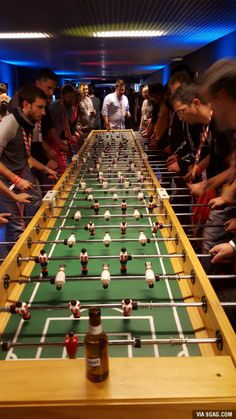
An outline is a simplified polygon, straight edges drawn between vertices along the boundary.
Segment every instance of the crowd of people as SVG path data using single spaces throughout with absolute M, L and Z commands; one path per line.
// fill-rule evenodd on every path
M 178 175 L 173 181 L 177 188 L 189 189 L 191 198 L 182 198 L 183 209 L 186 202 L 210 204 L 193 210 L 190 205 L 191 214 L 192 232 L 203 239 L 199 248 L 200 253 L 211 254 L 213 258 L 202 258 L 202 264 L 208 274 L 235 272 L 236 241 L 236 164 L 235 141 L 236 119 L 236 60 L 220 60 L 207 70 L 200 80 L 195 81 L 190 71 L 178 71 L 172 74 L 166 87 L 159 83 L 141 86 L 140 97 L 127 89 L 124 81 L 120 79 L 116 82 L 114 92 L 108 94 L 103 101 L 97 96 L 93 86 L 82 83 L 78 89 L 69 84 L 61 87 L 59 99 L 52 102 L 52 98 L 58 83 L 57 76 L 49 69 L 40 70 L 35 82 L 23 86 L 11 100 L 7 95 L 7 90 L 3 83 L 0 84 L 1 119 L 0 128 L 0 223 L 6 224 L 6 245 L 1 247 L 1 257 L 5 258 L 13 244 L 25 229 L 26 221 L 35 214 L 41 203 L 42 197 L 66 169 L 69 156 L 76 152 L 92 129 L 111 129 L 138 128 L 147 145 L 154 153 L 161 150 L 166 159 L 167 170 Z M 224 288 L 222 282 L 215 286 L 216 290 Z

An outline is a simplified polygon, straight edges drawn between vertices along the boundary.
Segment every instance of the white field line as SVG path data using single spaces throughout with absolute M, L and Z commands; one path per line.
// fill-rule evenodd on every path
M 178 313 L 176 307 L 174 307 L 172 308 L 174 317 L 179 335 L 180 338 L 184 338 L 183 330 L 181 324 Z M 169 282 L 166 278 L 165 282 L 170 301 L 173 302 L 174 302 L 173 294 L 172 293 L 169 283 Z M 162 272 L 165 276 L 166 272 L 162 257 L 159 259 L 162 270 Z M 182 345 L 183 351 L 185 356 L 189 356 L 189 354 L 188 349 L 186 344 L 184 344 Z M 161 255 L 160 249 L 157 241 L 155 244 L 157 251 L 158 255 Z M 150 225 L 151 226 L 152 226 L 152 222 L 150 217 L 148 217 L 148 218 Z M 146 205 L 146 211 L 148 214 L 148 209 L 147 207 L 146 200 L 144 200 L 144 201 Z M 154 237 L 157 237 L 155 236 L 157 235 L 153 234 Z

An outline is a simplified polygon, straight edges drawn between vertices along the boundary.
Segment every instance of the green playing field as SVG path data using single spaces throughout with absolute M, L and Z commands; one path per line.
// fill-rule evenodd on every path
M 165 243 L 152 241 L 143 246 L 138 242 L 139 232 L 143 231 L 148 238 L 162 237 L 161 232 L 152 235 L 151 228 L 154 217 L 149 217 L 146 205 L 150 198 L 140 202 L 137 198 L 135 171 L 124 175 L 130 178 L 131 185 L 127 194 L 122 184 L 115 186 L 119 201 L 114 201 L 109 188 L 118 182 L 117 172 L 120 168 L 124 171 L 126 156 L 119 160 L 117 170 L 105 176 L 108 181 L 108 188 L 105 192 L 94 175 L 89 176 L 92 154 L 83 166 L 61 213 L 64 217 L 57 220 L 55 227 L 76 226 L 75 236 L 84 243 L 77 243 L 71 248 L 63 244 L 48 244 L 44 247 L 48 255 L 60 257 L 60 261 L 50 261 L 48 265 L 49 275 L 55 276 L 61 263 L 66 265 L 65 271 L 67 276 L 79 276 L 77 281 L 68 280 L 59 292 L 55 285 L 48 282 L 26 284 L 19 301 L 28 301 L 31 319 L 25 322 L 17 315 L 12 315 L 1 340 L 8 340 L 20 343 L 37 343 L 39 347 L 29 348 L 12 348 L 6 353 L 0 353 L 1 359 L 51 358 L 67 357 L 64 347 L 40 347 L 41 342 L 63 342 L 67 332 L 74 329 L 81 343 L 88 326 L 88 309 L 82 309 L 80 319 L 74 319 L 67 306 L 69 301 L 73 299 L 80 300 L 81 304 L 121 303 L 121 299 L 128 298 L 142 302 L 182 302 L 178 282 L 165 280 L 155 283 L 154 288 L 149 288 L 145 281 L 145 261 L 151 261 L 155 274 L 174 273 L 169 259 L 149 258 L 149 255 L 167 254 Z M 130 317 L 124 319 L 121 308 L 102 308 L 103 327 L 110 339 L 129 339 L 139 335 L 140 339 L 195 337 L 185 308 L 144 308 L 133 311 Z M 121 357 L 195 356 L 201 354 L 197 345 L 152 345 L 143 345 L 140 349 L 127 345 L 109 347 L 110 356 Z M 102 259 L 88 260 L 88 276 L 93 275 L 101 277 L 103 263 L 109 263 L 110 275 L 120 275 L 119 252 L 124 245 L 129 254 L 140 255 L 145 257 L 128 261 L 127 266 L 127 274 L 120 279 L 111 280 L 108 289 L 103 289 L 100 279 L 88 279 L 81 275 L 81 266 L 79 258 L 81 248 L 86 247 L 89 256 L 102 256 Z M 78 187 L 82 176 L 86 183 L 86 187 L 93 188 L 93 194 L 100 204 L 99 215 L 103 215 L 107 207 L 112 215 L 120 215 L 107 221 L 102 217 L 96 217 L 86 194 Z M 51 232 L 48 240 L 62 240 L 68 238 L 72 230 L 58 229 Z M 136 221 L 132 216 L 135 205 L 144 205 L 138 210 L 146 216 Z M 120 242 L 112 241 L 109 247 L 105 247 L 102 241 L 107 230 L 113 240 L 120 239 Z M 76 222 L 72 217 L 77 210 L 69 208 L 76 205 L 81 208 L 82 219 Z M 119 226 L 124 217 L 129 225 L 125 236 L 121 235 Z M 95 224 L 95 236 L 90 236 L 89 231 L 84 228 L 91 219 Z M 124 196 L 128 206 L 126 216 L 121 216 L 120 205 Z M 50 306 L 56 307 L 45 310 L 30 310 L 30 307 Z M 40 275 L 40 265 L 36 264 L 31 276 Z M 108 164 L 105 152 L 101 168 L 105 172 Z M 129 279 L 128 275 L 135 276 L 143 276 L 143 279 Z M 82 346 L 78 352 L 78 357 L 84 357 Z M 74 256 L 73 260 L 63 260 L 63 256 Z M 130 151 L 135 161 L 136 155 L 129 144 Z M 111 255 L 117 255 L 117 259 L 106 259 Z M 103 138 L 103 144 L 109 143 L 109 139 Z M 65 305 L 65 310 L 56 308 Z M 127 241 L 121 242 L 124 237 Z M 116 203 L 116 208 L 112 207 Z

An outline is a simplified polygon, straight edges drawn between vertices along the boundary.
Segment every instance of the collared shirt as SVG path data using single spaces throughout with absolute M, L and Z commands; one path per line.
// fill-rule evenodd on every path
M 101 115 L 108 116 L 111 129 L 124 129 L 125 127 L 125 120 L 126 114 L 129 110 L 129 105 L 128 98 L 124 95 L 123 94 L 121 98 L 117 96 L 116 92 L 109 94 L 105 97 L 103 104 Z

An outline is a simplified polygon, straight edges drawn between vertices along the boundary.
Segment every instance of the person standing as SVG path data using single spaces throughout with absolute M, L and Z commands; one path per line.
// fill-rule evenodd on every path
M 102 110 L 102 115 L 104 119 L 105 128 L 108 130 L 113 129 L 125 129 L 125 118 L 130 118 L 129 105 L 128 98 L 124 95 L 125 89 L 125 82 L 120 79 L 116 81 L 115 92 L 107 95 L 104 100 Z
M 31 217 L 36 213 L 41 203 L 41 194 L 40 187 L 37 188 L 37 182 L 31 171 L 31 166 L 48 174 L 55 176 L 55 172 L 44 165 L 31 156 L 31 144 L 34 126 L 36 122 L 40 122 L 45 113 L 45 109 L 47 102 L 47 97 L 42 90 L 32 85 L 26 85 L 19 90 L 19 107 L 13 110 L 12 114 L 5 116 L 0 124 L 0 179 L 7 187 L 19 192 L 27 191 L 31 198 L 31 203 L 29 204 L 14 201 L 0 190 L 0 212 L 7 212 L 11 213 L 10 221 L 6 225 L 6 242 L 15 242 L 19 237 L 25 228 L 25 223 L 22 217 L 24 215 Z M 5 258 L 12 245 L 6 245 L 1 247 L 1 255 Z
M 92 99 L 89 96 L 89 89 L 87 84 L 83 83 L 80 86 L 80 91 L 82 95 L 82 97 L 80 103 L 82 123 L 83 128 L 84 126 L 84 131 L 89 132 L 93 128 L 95 116 L 96 116 L 96 112 L 94 108 Z
M 89 96 L 92 101 L 94 109 L 95 109 L 96 113 L 96 115 L 94 116 L 93 127 L 91 128 L 98 130 L 102 129 L 101 128 L 101 102 L 100 98 L 95 95 L 95 89 L 93 84 L 90 84 L 89 87 Z

